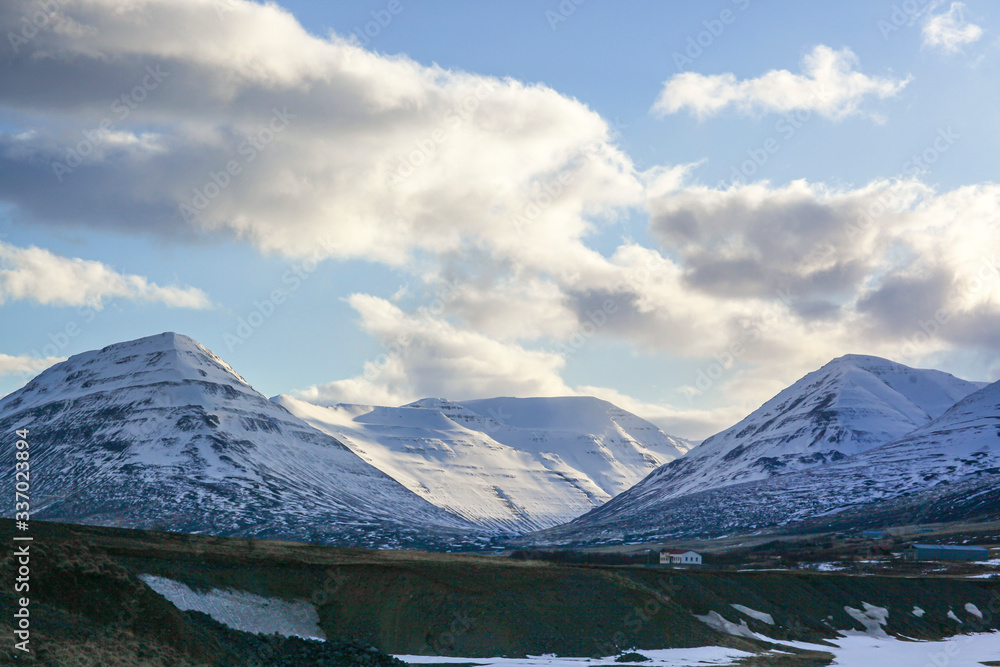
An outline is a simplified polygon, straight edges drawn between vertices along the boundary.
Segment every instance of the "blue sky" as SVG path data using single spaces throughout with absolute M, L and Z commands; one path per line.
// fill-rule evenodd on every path
M 0 394 L 14 390 L 45 364 L 85 350 L 166 330 L 188 334 L 217 352 L 264 394 L 293 393 L 318 402 L 399 403 L 430 395 L 461 399 L 498 395 L 597 394 L 653 420 L 672 434 L 700 438 L 731 424 L 799 376 L 844 353 L 870 353 L 986 381 L 1000 375 L 1000 293 L 994 248 L 1000 248 L 995 158 L 1000 150 L 1000 38 L 995 6 L 985 2 L 700 3 L 560 2 L 286 2 L 267 7 L 239 0 L 150 1 L 115 14 L 108 3 L 67 1 L 48 14 L 29 1 L 0 10 L 0 246 Z M 195 192 L 215 194 L 201 209 Z

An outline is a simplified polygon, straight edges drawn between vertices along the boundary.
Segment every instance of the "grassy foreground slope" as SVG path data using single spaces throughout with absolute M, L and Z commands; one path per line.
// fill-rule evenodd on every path
M 30 597 L 30 653 L 15 650 L 8 620 L 4 625 L 7 639 L 0 654 L 1 665 L 37 665 L 47 667 L 303 667 L 336 665 L 342 667 L 401 667 L 405 664 L 367 645 L 349 641 L 309 642 L 296 638 L 268 637 L 232 630 L 201 613 L 181 611 L 138 579 L 133 571 L 99 547 L 88 530 L 79 532 L 70 526 L 32 522 L 30 553 L 30 591 L 15 594 Z M 6 618 L 15 607 L 13 581 L 17 567 L 9 549 L 0 559 L 0 604 Z M 0 535 L 5 545 L 12 545 L 13 521 L 0 519 Z M 131 531 L 115 531 L 114 541 L 127 542 Z
M 182 657 L 191 664 L 254 664 L 246 658 L 268 649 L 273 657 L 261 663 L 275 666 L 286 647 L 261 649 L 259 637 L 225 629 L 203 615 L 179 612 L 135 576 L 142 573 L 177 579 L 196 589 L 233 589 L 290 600 L 308 600 L 316 605 L 325 634 L 349 643 L 330 642 L 328 646 L 347 653 L 328 662 L 297 661 L 289 664 L 374 664 L 390 658 L 374 653 L 350 663 L 362 642 L 388 653 L 474 656 L 542 654 L 605 656 L 633 646 L 644 649 L 720 645 L 760 651 L 767 643 L 718 631 L 695 617 L 712 613 L 771 638 L 820 641 L 843 629 L 865 630 L 845 607 L 864 611 L 866 604 L 888 609 L 887 633 L 929 639 L 1000 627 L 1000 581 L 983 579 L 853 576 L 819 573 L 682 571 L 655 568 L 572 566 L 487 556 L 355 550 L 286 543 L 40 523 L 34 523 L 33 586 L 38 585 L 32 613 L 38 647 L 75 646 L 79 652 L 97 652 L 94 636 L 117 648 Z M 733 603 L 773 616 L 774 626 L 734 609 Z M 7 607 L 12 567 L 5 561 L 2 597 Z M 0 538 L 10 545 L 11 521 L 0 522 Z M 982 620 L 965 609 L 969 603 L 982 612 Z M 55 664 L 117 664 L 108 660 Z M 920 618 L 911 613 L 915 605 L 926 611 Z M 950 611 L 962 621 L 961 626 L 947 616 Z M 178 661 L 152 662 L 147 664 L 183 664 Z

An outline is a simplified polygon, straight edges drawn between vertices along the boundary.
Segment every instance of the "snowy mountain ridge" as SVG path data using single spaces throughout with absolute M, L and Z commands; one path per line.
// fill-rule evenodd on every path
M 455 402 L 437 398 L 424 399 L 401 407 L 345 405 L 319 406 L 288 396 L 278 396 L 272 399 L 292 413 L 351 447 L 359 456 L 427 500 L 473 522 L 498 530 L 521 532 L 555 525 L 579 516 L 625 490 L 659 466 L 682 455 L 691 446 L 687 441 L 667 436 L 656 426 L 603 400 L 591 397 L 501 398 Z
M 696 447 L 607 402 L 592 397 L 498 398 L 456 402 L 430 398 L 399 407 L 346 405 L 318 406 L 283 395 L 268 401 L 216 355 L 185 335 L 166 333 L 79 354 L 51 368 L 0 401 L 0 430 L 31 429 L 33 466 L 45 471 L 32 486 L 36 518 L 48 520 L 378 547 L 454 548 L 487 542 L 498 534 L 543 530 L 538 534 L 592 543 L 616 535 L 720 534 L 862 510 L 872 516 L 922 502 L 938 515 L 991 510 L 1000 471 L 1000 382 L 985 387 L 938 371 L 914 369 L 875 357 L 847 355 L 802 378 L 739 423 Z M 0 451 L 0 464 L 13 464 L 13 450 Z
M 676 498 L 697 491 L 767 478 L 842 460 L 898 438 L 930 422 L 959 401 L 986 384 L 962 380 L 942 371 L 918 369 L 877 357 L 862 355 L 845 355 L 804 376 L 735 425 L 707 439 L 683 457 L 658 470 L 634 489 L 632 493 Z
M 896 439 L 833 462 L 790 473 L 703 489 L 676 496 L 663 491 L 659 483 L 662 469 L 603 506 L 567 524 L 529 537 L 541 544 L 597 544 L 627 540 L 638 541 L 741 534 L 779 526 L 802 525 L 817 530 L 838 530 L 969 519 L 994 520 L 1000 517 L 1000 381 L 972 392 L 934 419 Z
M 446 540 L 473 527 L 469 523 L 425 501 L 361 459 L 339 441 L 312 428 L 254 390 L 222 360 L 189 337 L 166 333 L 79 354 L 45 371 L 22 388 L 0 400 L 0 429 L 30 428 L 34 469 L 41 471 L 33 487 L 37 519 L 146 528 L 157 526 L 185 532 L 272 537 L 357 545 L 382 546 L 409 544 L 415 539 Z M 0 457 L 6 464 L 13 454 L 8 450 Z

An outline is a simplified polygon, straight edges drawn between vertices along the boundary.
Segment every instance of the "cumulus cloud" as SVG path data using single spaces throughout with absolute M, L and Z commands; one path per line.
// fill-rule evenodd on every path
M 571 255 L 574 272 L 560 265 L 560 255 L 545 269 L 534 267 L 533 280 L 488 279 L 456 284 L 454 295 L 434 316 L 406 314 L 395 305 L 368 295 L 351 298 L 364 326 L 382 345 L 387 357 L 369 362 L 364 375 L 310 390 L 305 399 L 356 401 L 377 395 L 394 404 L 429 395 L 450 396 L 593 394 L 611 400 L 677 434 L 700 438 L 734 422 L 791 382 L 847 351 L 874 354 L 915 365 L 958 349 L 1000 351 L 1000 259 L 992 249 L 1000 247 L 1000 185 L 986 184 L 939 192 L 911 178 L 842 189 L 800 180 L 779 188 L 763 182 L 717 190 L 692 182 L 655 190 L 648 202 L 651 230 L 661 250 L 626 242 L 608 257 L 578 247 Z M 601 385 L 570 385 L 562 379 L 566 362 L 599 338 L 629 342 L 639 354 L 669 354 L 696 361 L 696 368 L 668 380 L 681 388 L 679 395 L 656 404 Z M 549 315 L 537 317 L 532 299 Z M 724 399 L 713 409 L 711 398 Z M 497 309 L 497 323 L 487 313 Z
M 42 371 L 55 364 L 65 360 L 65 358 L 53 357 L 37 358 L 26 355 L 13 356 L 0 353 L 0 376 L 13 375 L 33 375 Z
M 722 296 L 732 297 L 772 295 L 782 287 L 795 289 L 796 298 L 821 299 L 851 292 L 878 266 L 894 241 L 894 235 L 879 233 L 901 224 L 901 217 L 926 188 L 916 181 L 879 181 L 860 188 L 839 190 L 801 180 L 776 189 L 764 181 L 720 190 L 697 185 L 650 201 L 651 229 L 663 245 L 682 255 L 686 284 Z M 877 224 L 869 222 L 868 208 L 878 212 Z
M 434 315 L 407 313 L 388 301 L 371 295 L 356 294 L 349 297 L 349 304 L 359 313 L 361 326 L 378 341 L 383 351 L 374 359 L 365 364 L 364 373 L 358 377 L 309 388 L 298 395 L 303 399 L 328 405 L 339 402 L 371 403 L 375 399 L 395 405 L 430 396 L 461 398 L 503 395 L 530 396 L 555 396 L 575 393 L 558 376 L 565 362 L 557 353 L 529 350 L 515 343 L 499 341 L 477 332 L 456 326 Z
M 769 358 L 788 363 L 796 356 L 780 349 L 780 335 L 792 331 L 801 339 L 803 331 L 790 326 L 791 310 L 778 299 L 745 299 L 726 302 L 685 285 L 681 271 L 659 251 L 628 243 L 607 259 L 595 254 L 573 276 L 557 271 L 543 286 L 506 280 L 494 282 L 492 291 L 477 283 L 452 282 L 444 299 L 433 301 L 433 307 L 407 312 L 389 301 L 370 295 L 354 294 L 349 302 L 359 314 L 361 327 L 377 341 L 381 351 L 368 360 L 359 376 L 311 387 L 297 394 L 303 399 L 324 404 L 351 402 L 397 405 L 428 396 L 466 398 L 501 395 L 533 396 L 596 395 L 649 419 L 668 432 L 689 437 L 704 437 L 744 415 L 745 396 L 716 408 L 696 408 L 688 401 L 657 403 L 641 400 L 614 388 L 597 384 L 573 385 L 563 379 L 566 363 L 600 339 L 627 340 L 649 353 L 676 352 L 709 358 L 739 339 L 754 359 Z M 535 289 L 543 306 L 556 305 L 549 318 L 537 318 L 528 297 Z M 492 303 L 501 314 L 497 323 L 485 315 Z M 778 381 L 764 373 L 764 391 L 774 389 Z M 760 384 L 746 393 L 751 402 L 760 398 Z M 670 378 L 670 382 L 696 382 L 693 376 Z M 516 312 L 520 302 L 528 314 Z
M 355 377 L 310 387 L 296 394 L 299 398 L 322 405 L 349 403 L 400 405 L 425 397 L 476 398 L 487 396 L 597 396 L 648 419 L 668 432 L 703 437 L 718 429 L 718 425 L 742 418 L 741 407 L 732 405 L 714 409 L 692 409 L 688 406 L 676 407 L 639 400 L 614 388 L 594 385 L 569 386 L 561 377 L 568 355 L 575 351 L 573 336 L 567 336 L 564 344 L 547 349 L 531 349 L 513 341 L 501 342 L 466 326 L 460 326 L 424 312 L 407 313 L 388 301 L 368 295 L 354 294 L 349 301 L 361 316 L 361 326 L 379 342 L 382 352 L 364 364 L 364 373 Z
M 591 229 L 584 218 L 641 200 L 641 186 L 628 159 L 614 144 L 614 129 L 593 110 L 546 87 L 421 65 L 405 57 L 371 53 L 340 37 L 319 38 L 306 32 L 289 13 L 276 6 L 232 0 L 220 22 L 216 0 L 70 1 L 59 3 L 57 28 L 41 31 L 0 69 L 0 106 L 32 117 L 32 132 L 0 133 L 0 198 L 16 205 L 18 215 L 31 221 L 141 228 L 159 233 L 224 232 L 251 240 L 264 251 L 299 256 L 312 255 L 318 239 L 331 239 L 330 256 L 363 258 L 400 265 L 419 253 L 439 254 L 482 245 L 506 253 L 531 244 L 582 236 Z M 0 15 L 3 32 L 16 27 L 20 17 L 12 9 Z
M 785 70 L 772 70 L 756 78 L 739 80 L 731 73 L 708 75 L 691 72 L 678 73 L 667 80 L 652 108 L 654 114 L 663 116 L 687 109 L 701 120 L 731 108 L 742 114 L 804 110 L 835 120 L 859 113 L 863 102 L 869 98 L 883 99 L 897 95 L 911 79 L 870 76 L 854 69 L 860 60 L 848 47 L 838 50 L 819 44 L 803 58 L 801 75 Z
M 0 305 L 7 301 L 28 300 L 44 305 L 101 307 L 104 301 L 115 298 L 162 304 L 171 307 L 201 309 L 209 307 L 210 301 L 203 291 L 190 287 L 160 286 L 141 276 L 120 273 L 100 262 L 60 256 L 38 247 L 20 248 L 0 241 Z
M 1000 233 L 993 222 L 1000 213 L 1000 185 L 982 184 L 939 193 L 916 180 L 878 181 L 852 190 L 798 181 L 777 189 L 764 182 L 721 190 L 695 186 L 650 201 L 651 229 L 660 242 L 678 255 L 687 287 L 725 299 L 751 297 L 764 298 L 785 286 L 794 317 L 776 328 L 783 335 L 803 325 L 809 332 L 809 346 L 825 339 L 837 345 L 852 346 L 849 333 L 859 334 L 873 352 L 897 358 L 957 345 L 996 347 L 995 329 L 985 326 L 1000 313 L 1000 276 L 995 248 L 1000 246 Z
M 939 14 L 928 14 L 924 21 L 922 28 L 922 45 L 927 48 L 937 49 L 945 53 L 957 53 L 964 45 L 974 43 L 984 34 L 981 27 L 966 20 L 964 16 L 965 4 L 961 2 L 952 2 L 948 10 Z
M 640 174 L 616 142 L 615 128 L 587 106 L 546 87 L 434 67 L 367 51 L 339 36 L 311 36 L 281 7 L 229 0 L 221 22 L 216 0 L 68 0 L 59 3 L 53 23 L 7 57 L 0 71 L 0 139 L 0 197 L 24 223 L 136 230 L 171 236 L 227 235 L 247 239 L 264 252 L 303 257 L 355 257 L 393 265 L 427 287 L 445 281 L 458 286 L 440 308 L 420 313 L 372 294 L 349 297 L 362 327 L 381 348 L 356 377 L 315 385 L 300 394 L 311 401 L 399 404 L 427 396 L 556 395 L 587 393 L 605 397 L 680 435 L 702 437 L 729 425 L 801 375 L 848 351 L 914 361 L 961 346 L 996 350 L 1000 301 L 985 250 L 997 247 L 998 186 L 989 183 L 940 193 L 915 180 L 888 180 L 841 188 L 800 181 L 777 187 L 765 182 L 718 189 L 695 181 L 696 165 L 660 166 Z M 774 70 L 754 79 L 682 73 L 667 81 L 653 111 L 708 116 L 730 109 L 745 113 L 809 110 L 834 120 L 865 112 L 866 102 L 898 95 L 910 79 L 863 74 L 852 51 L 818 46 L 805 57 L 801 74 Z M 123 297 L 188 307 L 206 307 L 207 296 L 190 287 L 162 287 L 98 264 L 0 244 L 0 298 L 73 305 Z M 653 403 L 594 381 L 578 385 L 564 380 L 573 355 L 600 338 L 622 343 L 640 355 L 665 355 L 689 359 L 684 374 L 661 381 L 682 387 L 677 396 Z M 622 215 L 646 208 L 656 248 L 628 241 L 599 253 L 588 240 Z M 9 4 L 0 7 L 0 33 L 19 29 L 21 14 Z M 416 286 L 398 302 L 420 300 Z M 899 298 L 917 292 L 927 304 Z M 718 398 L 694 405 L 688 398 Z

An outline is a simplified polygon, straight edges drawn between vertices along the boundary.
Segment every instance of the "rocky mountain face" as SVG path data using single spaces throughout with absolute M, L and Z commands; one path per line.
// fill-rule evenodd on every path
M 737 424 L 707 439 L 685 456 L 658 470 L 631 493 L 661 497 L 679 497 L 693 492 L 767 478 L 842 460 L 898 438 L 933 421 L 961 399 L 982 387 L 983 383 L 969 382 L 940 371 L 916 369 L 878 357 L 858 355 L 848 355 L 834 360 L 791 385 Z
M 257 392 L 226 363 L 191 338 L 167 333 L 80 354 L 43 372 L 24 387 L 0 400 L 0 433 L 30 430 L 33 518 L 44 520 L 144 528 L 157 527 L 182 532 L 277 538 L 361 546 L 450 546 L 476 537 L 472 524 L 422 499 L 389 476 L 364 461 L 337 439 L 318 431 Z M 13 468 L 13 449 L 4 448 L 0 461 L 8 470 Z
M 1000 519 L 1000 381 L 975 391 L 926 424 L 894 440 L 831 463 L 796 472 L 679 495 L 657 492 L 658 472 L 601 507 L 565 525 L 530 536 L 529 540 L 549 544 L 589 544 L 745 533 L 781 526 L 789 530 L 841 530 L 946 521 Z

